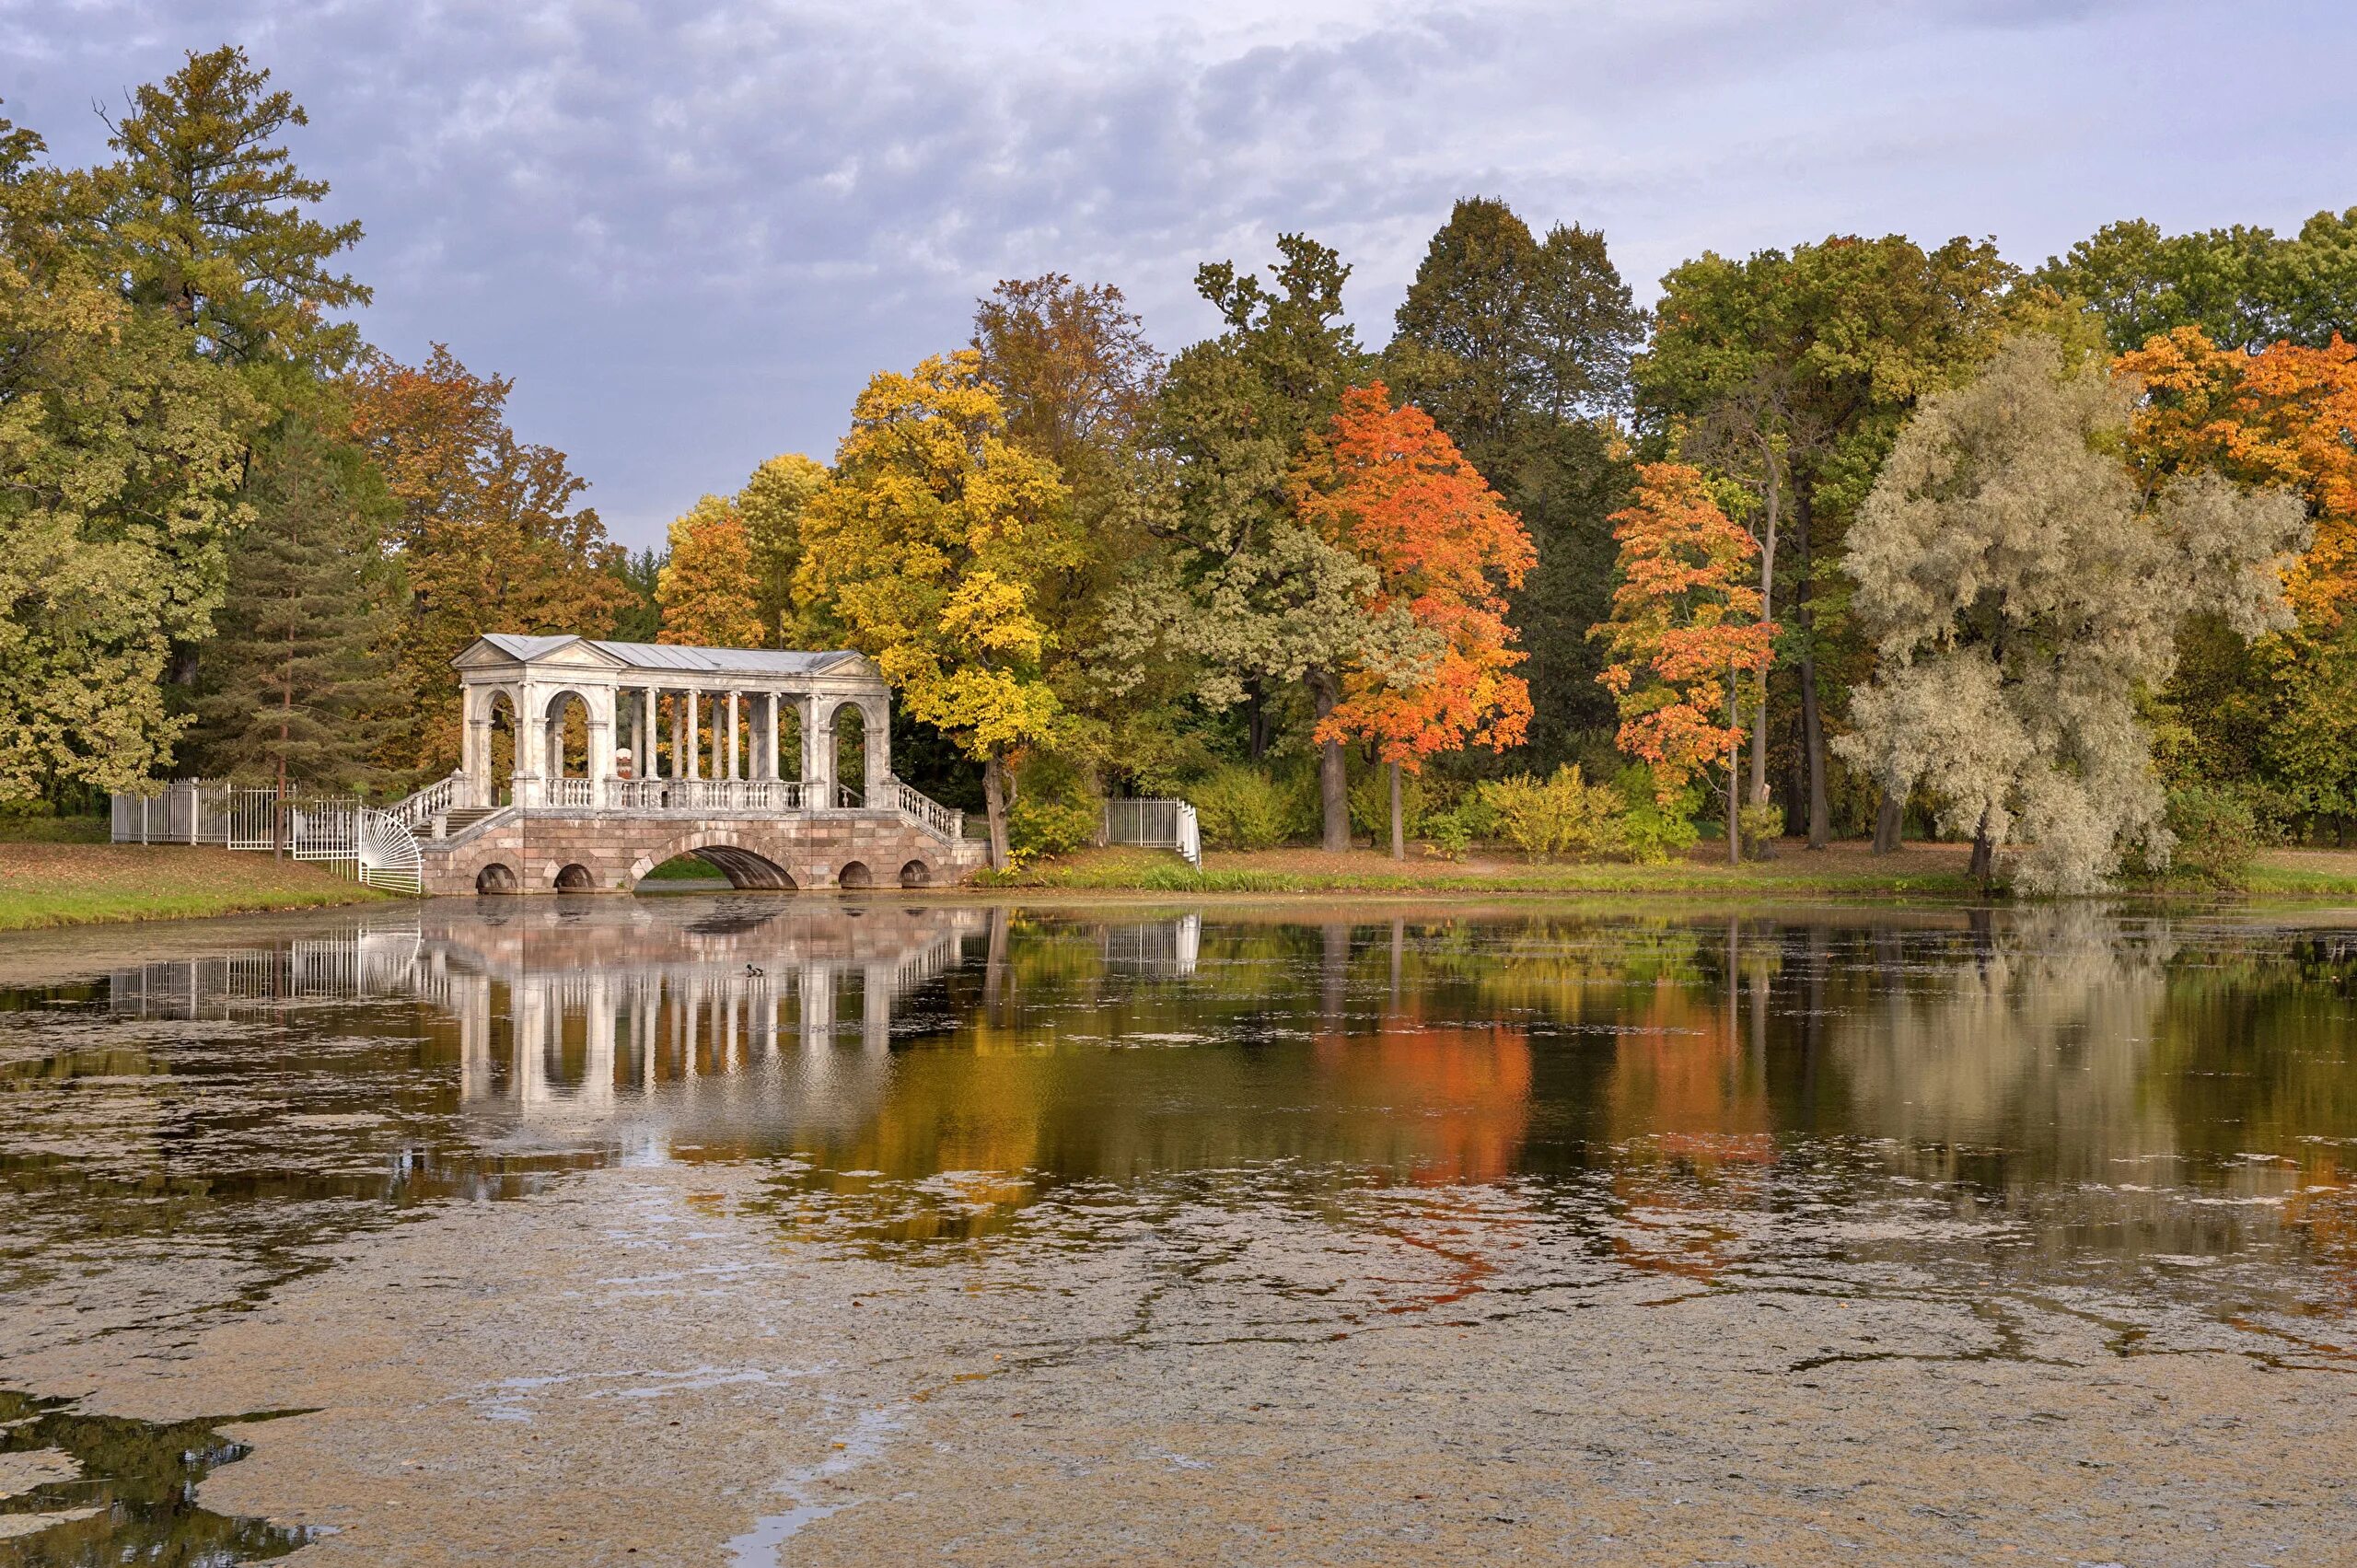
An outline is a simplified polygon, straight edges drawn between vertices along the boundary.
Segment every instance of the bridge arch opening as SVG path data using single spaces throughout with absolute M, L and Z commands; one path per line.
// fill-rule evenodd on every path
M 797 884 L 784 868 L 758 854 L 732 845 L 698 845 L 688 852 L 719 869 L 736 889 L 793 891 Z
M 517 893 L 520 885 L 515 869 L 503 863 L 494 862 L 485 865 L 479 871 L 475 880 L 475 890 L 480 895 L 505 895 Z
M 563 892 L 594 891 L 596 886 L 595 877 L 586 866 L 579 864 L 567 864 L 557 872 L 554 884 L 557 890 Z
M 900 883 L 904 889 L 929 887 L 932 878 L 931 869 L 923 859 L 911 859 L 903 865 L 900 872 Z
M 863 862 L 854 861 L 844 864 L 836 874 L 837 886 L 846 889 L 865 889 L 873 886 L 873 876 L 869 867 Z

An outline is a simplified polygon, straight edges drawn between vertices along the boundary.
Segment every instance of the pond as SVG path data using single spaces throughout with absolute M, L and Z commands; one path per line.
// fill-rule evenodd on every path
M 2342 1450 L 2357 1348 L 2357 919 L 2164 915 L 2092 905 L 2013 910 L 1803 907 L 1725 914 L 1521 904 L 991 904 L 702 894 L 479 902 L 6 938 L 0 954 L 0 1564 L 141 1561 L 861 1562 L 917 1550 L 953 1560 L 1411 1561 L 1520 1553 L 1552 1560 L 2324 1561 L 2357 1525 Z

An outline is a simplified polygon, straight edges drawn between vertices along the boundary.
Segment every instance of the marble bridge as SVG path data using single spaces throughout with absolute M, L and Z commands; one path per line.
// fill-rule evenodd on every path
M 390 822 L 415 839 L 419 886 L 425 894 L 625 891 L 666 860 L 691 854 L 742 889 L 913 887 L 957 881 L 986 860 L 985 846 L 965 837 L 963 813 L 942 807 L 891 775 L 889 690 L 876 668 L 858 653 L 708 648 L 598 641 L 575 636 L 488 633 L 458 656 L 464 726 L 459 770 L 390 808 Z M 497 765 L 501 732 L 513 739 L 504 778 Z

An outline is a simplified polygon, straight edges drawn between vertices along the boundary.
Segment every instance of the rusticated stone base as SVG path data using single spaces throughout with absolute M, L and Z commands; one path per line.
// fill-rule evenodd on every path
M 801 889 L 938 886 L 959 882 L 987 859 L 981 843 L 945 841 L 892 812 L 843 811 L 805 815 L 688 818 L 597 813 L 563 814 L 536 810 L 528 816 L 505 813 L 450 840 L 422 840 L 424 889 L 428 895 L 628 891 L 652 868 L 680 854 L 697 854 L 739 889 Z

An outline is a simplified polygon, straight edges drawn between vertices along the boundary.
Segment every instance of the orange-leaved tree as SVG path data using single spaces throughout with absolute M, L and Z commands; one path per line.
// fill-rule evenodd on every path
M 2284 577 L 2284 590 L 2297 619 L 2293 628 L 2247 643 L 2218 624 L 2200 623 L 2181 633 L 2179 667 L 2165 694 L 2165 751 L 2177 752 L 2176 766 L 2208 780 L 2251 788 L 2282 809 L 2344 819 L 2357 812 L 2357 350 L 2336 335 L 2319 348 L 2282 341 L 2258 352 L 2217 345 L 2189 326 L 2156 336 L 2115 361 L 2115 373 L 2135 378 L 2142 390 L 2130 429 L 2127 456 L 2143 483 L 2156 489 L 2183 473 L 2211 469 L 2247 485 L 2291 487 L 2305 497 L 2314 537 Z
M 586 486 L 557 448 L 517 441 L 504 417 L 510 379 L 475 375 L 438 343 L 422 366 L 407 366 L 380 356 L 365 362 L 350 380 L 351 437 L 368 450 L 401 511 L 391 537 L 408 593 L 394 635 L 397 682 L 416 696 L 393 723 L 380 759 L 390 770 L 432 774 L 456 766 L 459 752 L 459 691 L 450 660 L 485 631 L 608 635 L 631 596 L 616 572 L 622 552 L 610 541 L 596 511 L 578 503 Z
M 758 647 L 763 644 L 751 539 L 746 521 L 731 500 L 707 494 L 669 526 L 668 557 L 657 576 L 656 598 L 661 612 L 660 643 L 714 647 Z
M 1295 505 L 1303 519 L 1374 567 L 1377 586 L 1369 610 L 1378 616 L 1404 608 L 1420 635 L 1409 639 L 1413 663 L 1345 671 L 1342 698 L 1317 727 L 1317 740 L 1371 742 L 1390 772 L 1391 848 L 1395 859 L 1404 855 L 1399 771 L 1420 771 L 1423 758 L 1477 742 L 1503 749 L 1522 740 L 1532 713 L 1527 682 L 1514 668 L 1526 658 L 1505 617 L 1504 589 L 1519 586 L 1536 561 L 1534 545 L 1519 520 L 1428 414 L 1413 405 L 1393 405 L 1387 386 L 1378 381 L 1344 391 L 1341 407 L 1324 433 L 1312 438 L 1295 472 Z
M 1718 505 L 1702 473 L 1688 465 L 1659 463 L 1641 466 L 1634 503 L 1611 517 L 1619 549 L 1611 618 L 1590 633 L 1606 640 L 1615 658 L 1598 679 L 1615 694 L 1620 717 L 1618 746 L 1652 767 L 1657 796 L 1666 807 L 1682 794 L 1689 781 L 1721 762 L 1726 767 L 1726 820 L 1730 863 L 1741 858 L 1736 774 L 1743 732 L 1738 706 L 1743 675 L 1762 676 L 1771 661 L 1775 624 L 1764 619 L 1760 594 L 1737 575 L 1759 547 Z

